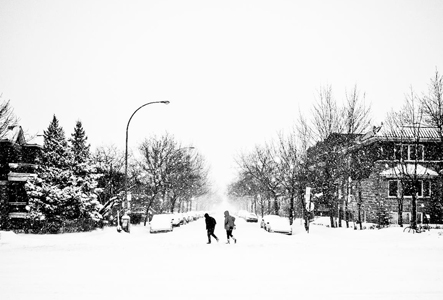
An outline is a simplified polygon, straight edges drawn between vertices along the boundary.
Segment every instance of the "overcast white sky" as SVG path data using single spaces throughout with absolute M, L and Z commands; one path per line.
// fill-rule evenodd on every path
M 192 144 L 205 156 L 212 169 L 212 177 L 221 187 L 232 179 L 233 157 L 240 152 L 269 140 L 280 130 L 290 130 L 300 109 L 307 114 L 319 88 L 330 84 L 337 99 L 343 99 L 345 92 L 356 84 L 372 105 L 376 124 L 380 123 L 387 111 L 400 105 L 411 86 L 419 93 L 424 92 L 436 69 L 443 73 L 443 1 L 436 0 L 328 1 L 234 0 L 214 1 L 204 0 L 174 1 L 42 0 L 38 1 L 0 0 L 0 92 L 3 100 L 10 100 L 23 128 L 30 133 L 41 132 L 47 128 L 54 113 L 69 136 L 77 119 L 82 121 L 92 147 L 114 144 L 124 150 L 126 124 L 133 111 L 146 102 L 162 100 L 172 101 L 170 105 L 151 105 L 140 110 L 131 122 L 129 134 L 130 146 L 133 150 L 148 136 L 168 131 L 185 145 Z

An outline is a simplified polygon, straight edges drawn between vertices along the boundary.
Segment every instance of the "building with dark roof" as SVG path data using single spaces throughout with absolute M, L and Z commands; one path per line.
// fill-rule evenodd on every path
M 27 211 L 28 199 L 25 189 L 25 183 L 31 177 L 35 176 L 35 169 L 41 162 L 41 153 L 42 145 L 37 143 L 27 143 L 25 137 L 23 130 L 20 126 L 10 126 L 2 139 L 0 139 L 0 226 L 3 227 L 13 225 L 15 220 L 19 222 L 27 218 Z

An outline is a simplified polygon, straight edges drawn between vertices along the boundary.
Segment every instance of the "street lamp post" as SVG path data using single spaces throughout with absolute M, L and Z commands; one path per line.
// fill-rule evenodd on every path
M 171 102 L 167 101 L 156 101 L 152 102 L 146 103 L 142 105 L 134 111 L 128 121 L 126 128 L 126 134 L 125 155 L 125 173 L 124 188 L 124 192 L 126 205 L 126 209 L 129 210 L 128 192 L 127 188 L 128 182 L 128 131 L 130 123 L 133 117 L 137 111 L 146 106 L 152 104 L 160 103 L 164 104 L 168 104 Z

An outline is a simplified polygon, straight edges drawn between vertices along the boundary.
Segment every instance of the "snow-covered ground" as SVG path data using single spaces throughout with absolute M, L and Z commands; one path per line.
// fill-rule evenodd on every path
M 117 232 L 114 227 L 87 233 L 75 233 L 55 235 L 31 235 L 0 232 L 0 300 L 17 299 L 209 299 L 436 299 L 443 299 L 443 230 L 436 229 L 421 234 L 403 233 L 402 228 L 357 231 L 343 228 L 333 229 L 317 225 L 312 226 L 309 234 L 305 233 L 300 222 L 295 222 L 293 236 L 274 233 L 268 233 L 261 229 L 258 223 L 247 223 L 239 219 L 234 233 L 239 243 L 226 245 L 221 214 L 215 216 L 218 224 L 215 232 L 221 240 L 207 246 L 204 218 L 176 229 L 171 233 L 149 234 L 149 227 L 133 226 L 130 234 Z

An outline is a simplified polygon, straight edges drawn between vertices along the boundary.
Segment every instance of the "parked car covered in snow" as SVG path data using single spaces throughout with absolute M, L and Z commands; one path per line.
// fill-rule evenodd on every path
M 171 214 L 160 214 L 152 216 L 152 219 L 149 224 L 150 226 L 150 233 L 160 232 L 164 232 L 173 231 L 173 215 Z
M 194 221 L 194 213 L 190 211 L 187 212 L 186 213 L 185 211 L 184 216 L 187 222 L 191 222 Z
M 274 232 L 285 233 L 291 235 L 292 235 L 292 228 L 290 224 L 289 223 L 289 219 L 287 218 L 276 215 L 267 215 L 262 218 L 260 225 L 260 227 L 265 229 L 266 231 L 270 232 Z
M 258 222 L 258 218 L 256 214 L 254 213 L 247 213 L 244 218 L 246 218 L 244 219 L 248 222 Z
M 183 225 L 187 223 L 187 221 L 184 216 L 183 213 L 174 213 L 173 215 L 172 213 L 173 221 L 172 219 L 173 225 L 173 226 L 177 227 L 181 225 Z

